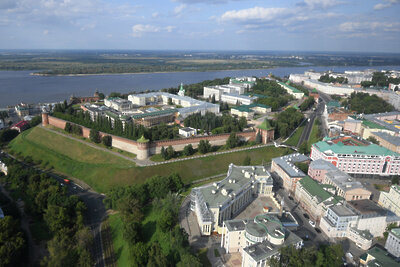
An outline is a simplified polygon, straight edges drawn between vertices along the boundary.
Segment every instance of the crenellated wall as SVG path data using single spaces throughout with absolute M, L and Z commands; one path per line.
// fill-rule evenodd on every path
M 191 144 L 195 148 L 197 148 L 200 141 L 203 140 L 208 140 L 211 145 L 225 145 L 230 133 L 206 136 L 200 136 L 171 140 L 165 140 L 148 143 L 141 143 L 136 141 L 121 137 L 101 132 L 100 131 L 100 136 L 110 135 L 112 138 L 112 147 L 113 147 L 132 153 L 136 154 L 138 159 L 146 159 L 154 154 L 160 153 L 162 147 L 172 146 L 175 151 L 182 151 L 186 145 Z M 48 124 L 61 129 L 64 129 L 67 121 L 50 116 L 47 114 L 43 113 L 42 117 L 49 119 L 43 120 L 42 126 L 48 125 Z M 250 131 L 246 132 L 241 132 L 236 134 L 241 140 L 250 141 L 254 141 L 256 136 L 256 131 Z M 82 126 L 82 136 L 89 139 L 90 132 L 90 128 Z

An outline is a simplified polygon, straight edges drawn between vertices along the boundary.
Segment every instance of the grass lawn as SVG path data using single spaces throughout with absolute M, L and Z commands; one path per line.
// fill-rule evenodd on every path
M 207 157 L 147 167 L 140 167 L 131 162 L 106 152 L 98 150 L 41 128 L 36 127 L 22 133 L 10 143 L 9 147 L 13 152 L 18 153 L 24 156 L 31 156 L 34 161 L 42 160 L 43 165 L 47 163 L 47 167 L 51 166 L 57 171 L 82 180 L 91 186 L 98 192 L 106 192 L 111 188 L 115 186 L 124 186 L 139 183 L 143 183 L 146 179 L 156 175 L 168 175 L 175 172 L 179 174 L 185 183 L 226 172 L 230 163 L 241 165 L 247 154 L 251 159 L 252 164 L 259 164 L 263 161 L 268 162 L 273 158 L 286 154 L 288 149 L 282 148 L 276 148 L 272 146 L 232 153 Z
M 293 146 L 297 146 L 298 143 L 302 133 L 304 129 L 304 126 L 300 126 L 296 131 L 285 143 L 285 144 Z
M 313 144 L 323 139 L 319 136 L 319 126 L 318 124 L 314 122 L 310 135 L 308 142 L 309 148 L 310 149 L 312 144 Z
M 114 249 L 115 257 L 118 266 L 124 267 L 125 266 L 129 266 L 129 248 L 128 244 L 125 240 L 124 241 L 122 227 L 123 229 L 123 223 L 121 218 L 119 214 L 113 214 L 115 215 L 110 215 L 108 220 L 110 225 L 111 231 L 112 240 Z

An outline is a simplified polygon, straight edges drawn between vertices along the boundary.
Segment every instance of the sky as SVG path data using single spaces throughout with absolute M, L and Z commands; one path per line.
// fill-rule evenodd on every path
M 333 51 L 378 52 L 400 52 L 400 0 L 266 0 L 262 1 L 238 0 L 151 0 L 143 1 L 121 0 L 0 0 L 0 49 L 122 49 L 145 50 L 258 50 Z

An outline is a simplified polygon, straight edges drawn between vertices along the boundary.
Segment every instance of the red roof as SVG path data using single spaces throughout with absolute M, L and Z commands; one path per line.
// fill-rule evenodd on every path
M 28 125 L 29 123 L 30 122 L 24 120 L 22 121 L 21 121 L 13 125 L 12 127 L 22 128 Z

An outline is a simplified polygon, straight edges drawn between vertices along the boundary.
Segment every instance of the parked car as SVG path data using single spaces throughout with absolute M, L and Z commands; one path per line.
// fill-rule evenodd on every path
M 303 216 L 307 219 L 309 219 L 309 215 L 306 213 L 304 213 Z
M 319 228 L 315 228 L 315 230 L 317 233 L 321 233 L 321 230 Z
M 314 222 L 311 220 L 309 220 L 309 224 L 313 227 L 317 226 L 316 225 L 315 222 Z

